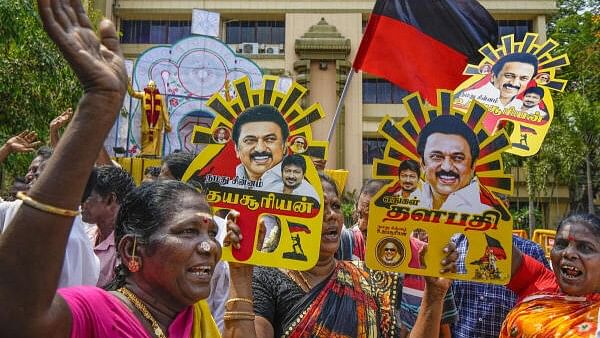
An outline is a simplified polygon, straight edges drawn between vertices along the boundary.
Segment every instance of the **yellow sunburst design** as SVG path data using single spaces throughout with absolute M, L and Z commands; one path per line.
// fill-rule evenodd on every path
M 527 33 L 522 41 L 515 42 L 513 34 L 501 37 L 502 44 L 498 47 L 487 44 L 478 51 L 485 57 L 478 65 L 468 64 L 463 74 L 472 76 L 455 89 L 455 108 L 464 111 L 472 100 L 477 100 L 484 104 L 489 113 L 484 121 L 484 128 L 490 133 L 497 128 L 505 128 L 510 124 L 514 125 L 509 136 L 511 147 L 505 151 L 521 156 L 532 156 L 538 152 L 548 131 L 554 116 L 554 107 L 551 91 L 564 91 L 567 81 L 556 77 L 557 69 L 569 65 L 569 60 L 566 54 L 555 56 L 551 54 L 559 44 L 551 39 L 536 45 L 538 35 L 534 33 Z M 494 74 L 494 70 L 499 62 L 507 62 L 513 65 L 511 72 L 503 72 L 505 65 Z M 527 64 L 533 65 L 533 59 L 538 63 L 537 72 L 528 80 Z M 502 61 L 504 57 L 509 57 L 506 61 Z M 510 95 L 516 89 L 518 93 Z
M 408 112 L 408 116 L 395 123 L 390 117 L 385 117 L 381 123 L 378 132 L 388 141 L 384 153 L 383 159 L 375 159 L 373 165 L 373 178 L 398 179 L 394 171 L 403 159 L 409 158 L 419 162 L 419 155 L 416 150 L 418 136 L 422 128 L 435 117 L 442 115 L 455 115 L 460 117 L 474 132 L 478 139 L 482 155 L 475 161 L 475 174 L 481 178 L 494 178 L 489 180 L 482 180 L 482 184 L 491 191 L 508 195 L 512 194 L 513 184 L 512 175 L 504 173 L 504 165 L 500 154 L 510 147 L 507 134 L 503 129 L 492 135 L 488 134 L 482 127 L 482 122 L 485 112 L 485 107 L 473 101 L 466 114 L 452 108 L 452 91 L 438 90 L 438 101 L 441 105 L 435 108 L 425 104 L 417 93 L 412 94 L 404 98 L 403 102 Z
M 310 157 L 326 159 L 328 142 L 313 139 L 311 124 L 325 116 L 320 104 L 316 103 L 303 110 L 300 103 L 308 90 L 294 81 L 286 92 L 278 91 L 280 79 L 274 76 L 264 76 L 261 88 L 252 89 L 248 77 L 233 81 L 232 85 L 235 92 L 233 98 L 216 93 L 205 103 L 216 115 L 210 127 L 194 126 L 192 143 L 207 144 L 189 167 L 183 177 L 184 182 L 192 180 L 200 183 L 206 191 L 207 200 L 215 209 L 236 210 L 241 214 L 237 221 L 243 238 L 240 248 L 233 249 L 229 246 L 223 248 L 223 259 L 251 264 L 307 270 L 318 260 L 323 212 L 323 194 L 319 177 Z M 232 138 L 232 131 L 237 118 L 250 108 L 259 105 L 270 105 L 276 108 L 287 123 L 290 132 L 284 154 L 301 156 L 307 165 L 301 182 L 305 190 L 312 189 L 313 194 L 285 192 L 281 169 L 274 170 L 281 162 L 273 163 L 266 174 L 254 181 L 237 171 L 244 166 L 238 157 L 237 146 Z M 276 240 L 269 236 L 267 242 L 273 245 L 267 250 L 256 245 L 264 234 L 260 232 L 268 220 L 273 228 L 279 228 L 279 235 Z M 290 141 L 301 136 L 307 146 L 301 149 L 289 145 Z M 214 136 L 219 130 L 228 130 L 226 138 Z M 262 181 L 268 176 L 269 184 Z
M 487 133 L 481 124 L 485 114 L 485 107 L 473 101 L 465 113 L 453 108 L 453 96 L 451 91 L 438 90 L 438 107 L 433 107 L 425 103 L 417 93 L 408 96 L 402 101 L 409 114 L 397 122 L 388 117 L 384 118 L 380 124 L 378 133 L 388 141 L 382 159 L 375 159 L 373 167 L 373 178 L 392 180 L 370 199 L 366 261 L 370 268 L 421 275 L 440 276 L 440 262 L 442 258 L 442 248 L 454 234 L 463 233 L 469 241 L 469 249 L 464 261 L 468 271 L 464 274 L 451 274 L 452 278 L 500 284 L 507 282 L 510 275 L 510 256 L 512 241 L 512 219 L 507 209 L 493 193 L 512 194 L 513 186 L 513 177 L 505 173 L 501 153 L 510 147 L 508 137 L 504 129 L 492 134 Z M 399 185 L 398 167 L 403 160 L 411 159 L 422 165 L 421 157 L 417 152 L 417 145 L 420 132 L 430 122 L 441 115 L 451 115 L 459 117 L 474 133 L 479 141 L 480 153 L 474 164 L 474 173 L 477 178 L 480 196 L 472 196 L 477 201 L 490 207 L 481 213 L 451 210 L 436 210 L 420 205 L 417 195 L 407 198 L 397 195 L 396 190 Z M 428 265 L 423 269 L 410 267 L 411 248 L 410 237 L 412 232 L 417 229 L 425 229 L 429 236 L 429 248 L 424 258 Z M 405 254 L 393 265 L 384 263 L 382 256 L 382 246 L 398 240 L 401 244 L 395 246 Z M 490 243 L 495 243 L 496 240 L 508 258 L 500 258 L 492 263 L 488 260 Z M 470 221 L 456 222 L 457 215 L 467 217 Z M 424 187 L 425 178 L 422 173 L 420 188 Z M 484 262 L 478 267 L 472 266 L 476 262 Z M 488 271 L 491 265 L 495 268 L 494 273 Z
M 302 154 L 318 158 L 327 159 L 327 142 L 314 140 L 311 129 L 310 124 L 324 117 L 324 111 L 320 104 L 316 103 L 305 109 L 301 108 L 300 101 L 308 90 L 294 81 L 286 93 L 277 90 L 280 77 L 274 76 L 264 76 L 262 86 L 257 89 L 251 89 L 249 78 L 245 77 L 232 82 L 236 94 L 234 98 L 229 101 L 219 93 L 215 93 L 207 102 L 206 106 L 212 109 L 216 115 L 210 128 L 199 126 L 194 127 L 192 142 L 198 144 L 210 144 L 215 143 L 212 136 L 216 129 L 222 126 L 231 129 L 237 118 L 244 110 L 257 105 L 266 104 L 274 106 L 280 111 L 288 123 L 290 130 L 290 139 L 299 135 L 304 136 L 308 143 L 307 148 Z
M 566 86 L 567 80 L 556 78 L 556 71 L 561 67 L 568 66 L 570 62 L 566 54 L 562 54 L 554 57 L 551 52 L 559 45 L 554 39 L 549 39 L 540 44 L 536 44 L 539 35 L 535 33 L 526 33 L 523 41 L 515 42 L 514 35 L 508 35 L 501 37 L 501 46 L 493 46 L 489 43 L 478 50 L 484 57 L 478 65 L 468 64 L 463 73 L 465 75 L 479 75 L 481 67 L 485 65 L 486 63 L 492 65 L 504 56 L 515 53 L 529 53 L 536 56 L 538 60 L 538 74 L 547 72 L 550 76 L 548 84 L 538 84 L 549 89 L 562 92 Z

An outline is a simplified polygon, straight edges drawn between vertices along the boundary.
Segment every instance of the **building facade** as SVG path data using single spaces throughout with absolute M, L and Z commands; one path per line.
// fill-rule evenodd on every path
M 192 9 L 196 8 L 220 13 L 220 38 L 236 51 L 252 59 L 268 74 L 290 76 L 309 89 L 307 105 L 319 101 L 328 115 L 314 127 L 316 139 L 326 139 L 340 93 L 360 42 L 364 28 L 375 1 L 371 0 L 242 0 L 94 0 L 94 6 L 117 23 L 126 57 L 133 59 L 144 50 L 159 44 L 171 44 L 191 34 Z M 338 122 L 334 139 L 330 147 L 328 167 L 349 169 L 348 190 L 359 189 L 364 179 L 370 178 L 372 159 L 381 156 L 385 143 L 377 134 L 377 126 L 383 116 L 402 117 L 405 113 L 400 100 L 406 94 L 386 81 L 363 73 L 357 73 L 353 78 L 346 97 L 342 116 Z M 489 10 L 499 24 L 500 35 L 513 34 L 519 39 L 527 32 L 536 32 L 544 41 L 547 17 L 557 11 L 555 0 L 482 0 L 482 5 Z M 548 200 L 546 215 L 548 223 L 553 223 L 561 214 L 569 193 L 561 190 Z M 514 201 L 526 205 L 527 198 L 524 174 L 516 178 Z

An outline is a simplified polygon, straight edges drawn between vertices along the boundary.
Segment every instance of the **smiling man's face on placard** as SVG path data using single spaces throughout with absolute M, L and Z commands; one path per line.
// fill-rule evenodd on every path
M 474 169 L 472 164 L 473 160 L 468 142 L 461 135 L 453 134 L 433 133 L 427 138 L 422 165 L 426 180 L 431 186 L 435 193 L 446 196 L 468 185 L 473 177 Z
M 249 179 L 256 181 L 268 170 L 280 163 L 284 155 L 285 149 L 285 143 L 282 137 L 281 129 L 278 124 L 268 121 L 259 121 L 255 122 L 249 122 L 242 125 L 240 129 L 240 133 L 238 142 L 236 146 L 236 155 L 244 167 Z

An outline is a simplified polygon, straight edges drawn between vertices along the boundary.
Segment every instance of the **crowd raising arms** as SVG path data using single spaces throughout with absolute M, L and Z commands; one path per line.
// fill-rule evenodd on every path
M 63 289 L 57 293 L 57 283 L 73 216 L 77 214 L 83 190 L 102 144 L 118 113 L 126 90 L 127 78 L 115 28 L 108 19 L 101 22 L 97 37 L 79 0 L 38 0 L 39 11 L 47 33 L 56 44 L 81 82 L 84 92 L 74 115 L 45 170 L 28 193 L 11 226 L 0 238 L 0 276 L 0 303 L 9 305 L 0 310 L 0 324 L 5 335 L 13 337 L 57 337 L 80 336 L 111 337 L 116 326 L 124 336 L 137 337 L 196 337 L 209 336 L 216 332 L 208 311 L 199 301 L 208 296 L 211 271 L 220 257 L 220 246 L 214 237 L 216 232 L 210 208 L 200 193 L 182 183 L 168 181 L 147 184 L 135 190 L 124 202 L 117 221 L 118 252 L 128 270 L 116 278 L 112 286 L 118 290 L 108 292 L 93 288 Z M 413 335 L 426 337 L 437 328 L 426 325 L 428 321 L 439 322 L 441 299 L 451 282 L 445 279 L 428 279 L 423 309 Z M 225 337 L 259 336 L 271 330 L 263 319 L 248 320 L 251 316 L 229 315 L 226 327 Z M 252 290 L 249 286 L 253 267 L 232 263 L 230 300 L 242 298 L 252 300 Z M 236 247 L 242 238 L 233 216 L 228 221 L 228 243 Z M 254 313 L 251 304 L 234 301 L 229 312 Z M 450 245 L 443 270 L 453 270 L 456 256 Z M 340 196 L 330 187 L 326 198 L 334 200 Z M 137 319 L 136 323 L 119 319 L 127 314 Z M 332 257 L 322 253 L 325 265 L 330 266 Z M 327 275 L 315 273 L 316 282 Z
M 96 36 L 79 0 L 38 0 L 38 6 L 45 29 L 55 42 L 81 82 L 84 92 L 75 113 L 65 112 L 54 121 L 52 143 L 56 148 L 45 169 L 28 192 L 12 223 L 0 237 L 0 304 L 5 304 L 0 311 L 0 325 L 3 335 L 14 337 L 114 337 L 116 329 L 123 337 L 206 337 L 219 335 L 205 303 L 210 290 L 210 278 L 221 255 L 221 245 L 215 240 L 216 228 L 210 208 L 202 194 L 182 182 L 162 181 L 146 184 L 134 190 L 124 201 L 116 223 L 116 239 L 122 265 L 107 291 L 91 287 L 78 287 L 57 290 L 67 241 L 89 174 L 120 109 L 127 86 L 127 78 L 115 28 L 109 20 L 103 20 Z M 552 255 L 553 272 L 513 249 L 513 278 L 508 286 L 519 295 L 519 303 L 505 321 L 501 336 L 562 336 L 597 331 L 597 315 L 600 304 L 600 219 L 590 214 L 568 217 L 559 225 Z M 299 291 L 293 305 L 294 310 L 311 310 L 314 318 L 298 316 L 291 311 L 284 317 L 271 316 L 260 308 L 267 295 L 259 277 L 265 269 L 231 262 L 231 287 L 225 315 L 225 337 L 275 337 L 282 333 L 306 334 L 324 316 L 342 310 L 334 307 L 302 308 L 302 303 L 336 285 L 335 277 L 340 273 L 368 280 L 368 273 L 359 268 L 335 260 L 342 224 L 339 206 L 339 193 L 326 177 L 321 177 L 326 202 L 322 228 L 334 236 L 323 240 L 318 264 L 308 272 L 285 271 L 292 280 L 294 275 L 306 289 Z M 444 278 L 426 278 L 426 287 L 418 319 L 409 337 L 435 337 L 439 335 L 442 301 L 452 281 Z M 0 150 L 0 163 L 12 152 L 31 152 L 39 143 L 34 132 L 22 132 L 9 140 Z M 357 310 L 348 316 L 349 323 L 369 334 L 385 336 L 385 331 L 365 319 Z M 238 247 L 242 239 L 236 221 L 238 214 L 232 211 L 227 222 L 228 232 L 224 244 Z M 450 243 L 445 249 L 446 256 L 439 267 L 445 272 L 455 271 L 456 247 Z M 69 120 L 73 119 L 58 143 L 58 129 Z

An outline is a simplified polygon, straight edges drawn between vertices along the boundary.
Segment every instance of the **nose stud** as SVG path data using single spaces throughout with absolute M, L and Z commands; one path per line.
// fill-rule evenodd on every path
M 211 246 L 209 242 L 205 241 L 204 241 L 200 243 L 200 249 L 202 253 L 206 253 L 210 252 Z

